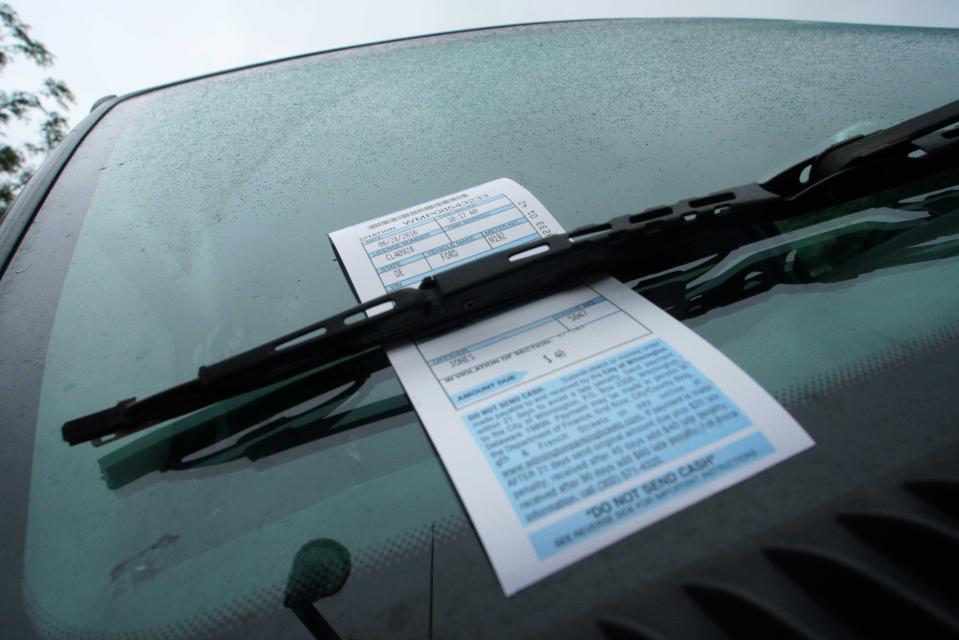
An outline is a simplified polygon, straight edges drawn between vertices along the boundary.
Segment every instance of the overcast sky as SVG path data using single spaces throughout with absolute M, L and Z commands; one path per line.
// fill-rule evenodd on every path
M 445 0 L 441 1 L 301 0 L 169 0 L 149 3 L 138 0 L 8 0 L 32 28 L 32 35 L 48 46 L 57 58 L 54 68 L 41 72 L 65 80 L 77 96 L 77 104 L 70 114 L 70 125 L 76 125 L 100 96 L 123 93 L 198 74 L 279 57 L 392 38 L 466 28 L 522 22 L 599 17 L 733 16 L 950 27 L 959 29 L 959 0 L 631 0 Z M 28 89 L 36 87 L 42 75 L 23 63 L 6 69 L 2 89 Z

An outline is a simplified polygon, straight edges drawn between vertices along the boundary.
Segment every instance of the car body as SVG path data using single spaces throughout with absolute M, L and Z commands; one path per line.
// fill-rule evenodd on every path
M 326 238 L 336 229 L 505 175 L 534 192 L 567 229 L 768 176 L 834 142 L 886 126 L 953 100 L 959 83 L 959 36 L 952 30 L 736 20 L 625 20 L 542 24 L 445 34 L 316 54 L 210 75 L 105 101 L 71 133 L 24 191 L 0 226 L 0 388 L 5 516 L 2 523 L 4 637 L 309 637 L 292 606 L 299 556 L 348 549 L 350 570 L 308 597 L 342 637 L 708 637 L 758 631 L 857 635 L 902 624 L 931 633 L 953 630 L 956 602 L 931 563 L 901 550 L 954 550 L 955 523 L 941 514 L 955 490 L 959 437 L 951 397 L 959 380 L 955 173 L 873 196 L 780 226 L 748 230 L 740 250 L 630 283 L 724 352 L 779 400 L 818 442 L 813 449 L 618 543 L 508 599 L 504 597 L 446 474 L 383 355 L 372 355 L 350 377 L 277 384 L 102 447 L 69 447 L 59 438 L 62 422 L 134 396 L 142 397 L 193 377 L 199 368 L 351 306 L 355 299 Z M 847 591 L 867 593 L 883 606 L 861 609 Z

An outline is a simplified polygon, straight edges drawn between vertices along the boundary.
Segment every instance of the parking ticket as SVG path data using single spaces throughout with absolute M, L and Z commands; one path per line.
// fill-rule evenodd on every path
M 600 277 L 570 284 L 570 288 L 439 336 L 390 348 L 388 356 L 462 500 L 507 596 L 661 519 L 753 475 L 813 445 L 812 439 L 768 393 L 721 353 L 675 319 L 612 277 Z M 501 179 L 329 234 L 361 302 L 366 301 L 462 263 L 563 230 L 532 193 L 511 180 Z

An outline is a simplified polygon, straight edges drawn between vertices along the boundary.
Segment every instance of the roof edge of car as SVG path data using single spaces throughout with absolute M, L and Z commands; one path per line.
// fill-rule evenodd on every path
M 743 21 L 803 25 L 870 27 L 959 31 L 959 28 L 910 25 L 894 25 L 875 23 L 866 23 L 768 18 L 692 16 L 674 17 L 611 17 L 532 21 L 528 22 L 497 24 L 478 27 L 470 27 L 366 42 L 310 52 L 291 55 L 204 73 L 134 91 L 118 96 L 114 96 L 113 104 L 148 93 L 192 82 L 237 72 L 311 57 L 369 47 L 455 35 L 516 28 L 617 21 L 678 22 L 711 21 Z M 112 96 L 106 96 L 95 102 L 91 112 L 100 103 L 107 102 Z

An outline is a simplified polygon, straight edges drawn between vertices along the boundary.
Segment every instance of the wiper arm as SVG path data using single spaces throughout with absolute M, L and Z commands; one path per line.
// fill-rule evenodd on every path
M 950 171 L 926 180 L 917 181 L 855 202 L 856 213 L 843 214 L 844 206 L 832 209 L 838 216 L 793 229 L 780 229 L 782 234 L 747 243 L 726 254 L 713 254 L 700 260 L 659 273 L 645 275 L 626 284 L 680 321 L 693 318 L 717 307 L 726 306 L 762 293 L 778 285 L 801 285 L 849 280 L 884 268 L 901 266 L 959 255 L 959 240 L 948 241 L 959 229 L 959 188 L 931 194 L 916 202 L 902 203 L 898 197 L 906 190 L 911 194 L 933 191 L 942 185 L 955 185 L 959 179 L 959 171 Z
M 493 254 L 423 280 L 418 289 L 401 289 L 354 307 L 245 352 L 199 369 L 197 378 L 140 400 L 126 399 L 115 406 L 63 424 L 62 437 L 72 445 L 91 440 L 99 444 L 332 362 L 344 357 L 401 340 L 419 338 L 438 333 L 566 287 L 590 274 L 605 273 L 625 279 L 692 261 L 705 251 L 735 243 L 736 232 L 754 225 L 786 219 L 959 166 L 959 115 L 958 100 L 886 129 L 839 143 L 762 183 L 752 183 L 685 200 L 531 242 L 509 252 Z

